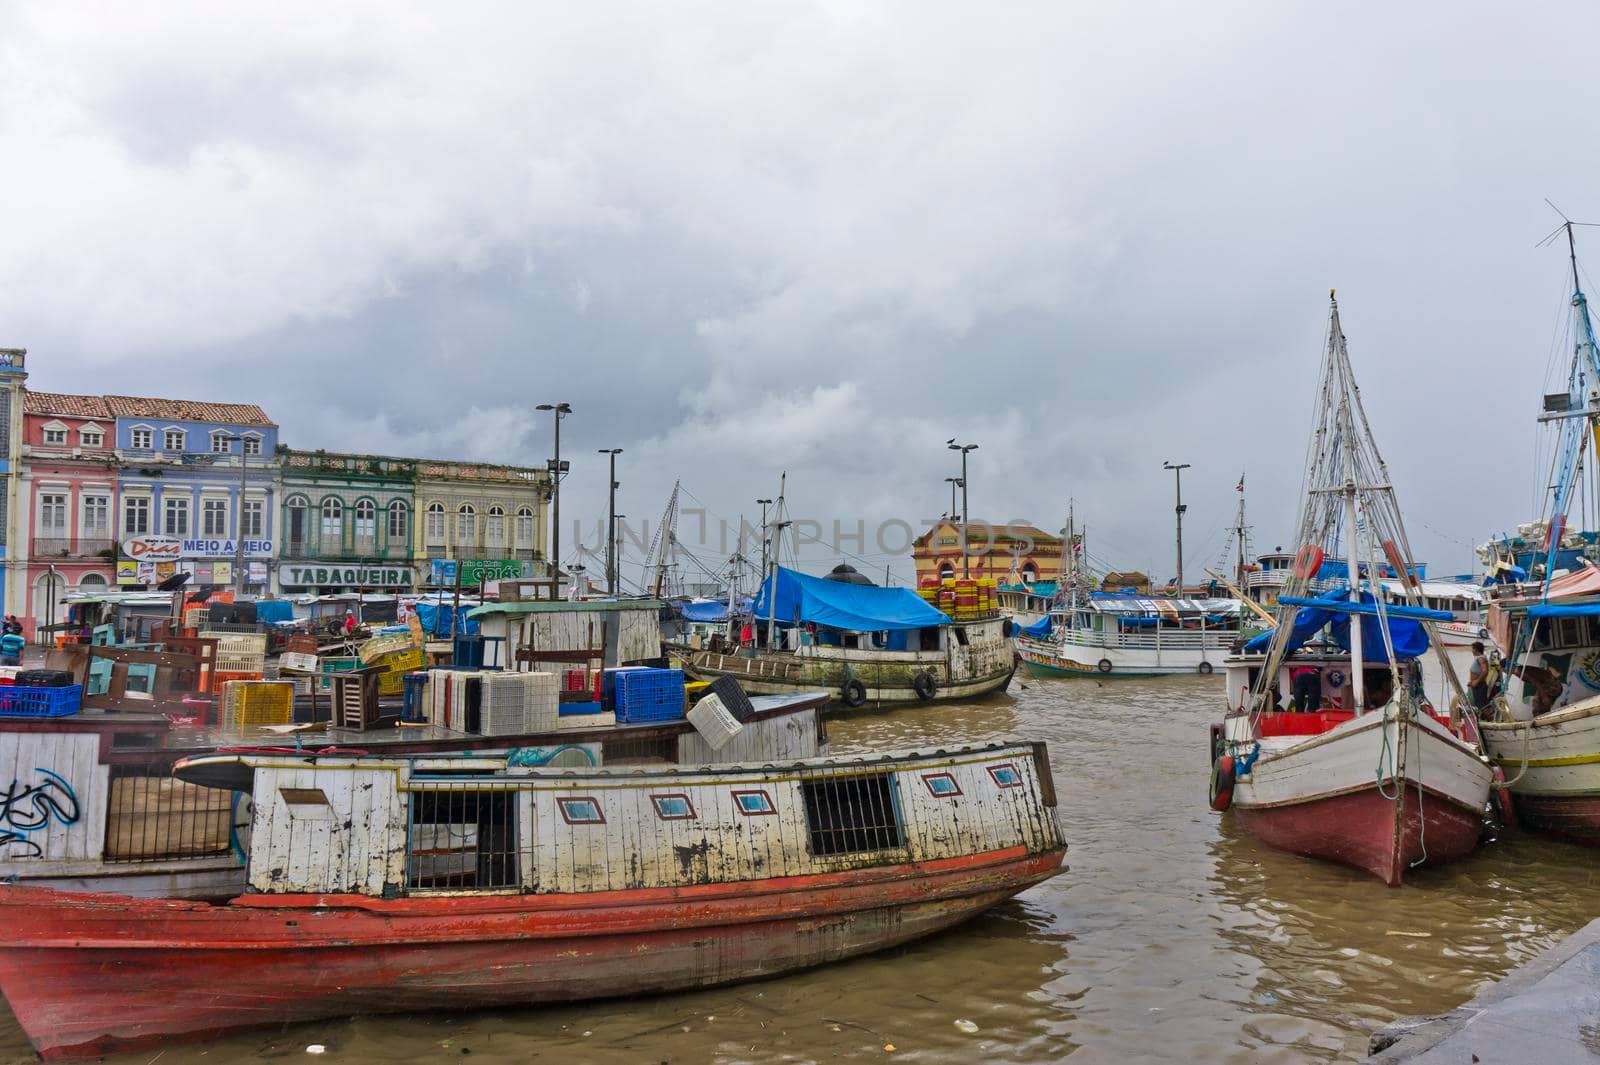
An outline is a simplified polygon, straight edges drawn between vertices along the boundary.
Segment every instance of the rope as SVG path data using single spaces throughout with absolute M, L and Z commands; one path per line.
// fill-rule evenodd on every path
M 1421 851 L 1418 859 L 1410 863 L 1409 867 L 1414 868 L 1427 861 L 1427 855 L 1425 835 L 1426 831 L 1426 821 L 1424 811 L 1424 794 L 1422 776 L 1422 734 L 1425 730 L 1419 724 L 1418 731 L 1419 735 L 1416 750 L 1417 771 L 1416 775 L 1419 827 L 1419 844 Z
M 1533 723 L 1531 719 L 1524 723 L 1522 731 L 1522 742 L 1521 765 L 1516 776 L 1502 783 L 1502 788 L 1507 790 L 1522 779 L 1528 767 L 1528 753 L 1531 730 Z
M 1380 754 L 1375 776 L 1377 792 L 1390 802 L 1399 800 L 1403 784 L 1398 782 L 1393 796 L 1384 789 L 1385 765 L 1387 761 L 1391 776 L 1394 770 L 1394 752 L 1389 742 L 1388 730 L 1389 718 L 1387 710 L 1381 711 L 1383 718 L 1380 724 L 1381 738 Z

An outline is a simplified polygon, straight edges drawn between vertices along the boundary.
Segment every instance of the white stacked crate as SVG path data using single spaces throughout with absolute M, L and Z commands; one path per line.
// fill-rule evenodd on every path
M 556 674 L 547 672 L 492 672 L 484 674 L 483 734 L 498 735 L 551 731 L 558 729 L 559 681 Z
M 476 680 L 481 681 L 488 673 L 436 669 L 429 672 L 427 721 L 431 724 L 466 732 L 467 726 L 467 704 L 469 681 Z

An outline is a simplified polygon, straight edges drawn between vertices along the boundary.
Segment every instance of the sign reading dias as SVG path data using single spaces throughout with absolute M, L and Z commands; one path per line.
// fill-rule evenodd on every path
M 407 566 L 328 565 L 280 563 L 278 567 L 280 585 L 286 588 L 324 586 L 373 587 L 409 587 L 413 582 L 413 569 Z
M 122 552 L 128 559 L 145 562 L 172 561 L 183 556 L 183 543 L 179 538 L 161 535 L 147 535 L 147 536 L 128 538 L 122 542 Z

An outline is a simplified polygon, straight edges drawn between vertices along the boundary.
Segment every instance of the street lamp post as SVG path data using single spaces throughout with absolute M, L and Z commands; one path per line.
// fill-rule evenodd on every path
M 961 474 L 960 478 L 961 498 L 962 551 L 963 555 L 963 579 L 970 576 L 969 556 L 970 552 L 970 531 L 968 527 L 970 516 L 967 493 L 968 487 L 967 454 L 971 451 L 979 448 L 976 443 L 958 444 L 953 437 L 947 443 L 948 449 L 960 452 L 961 458 Z
M 950 508 L 948 513 L 951 521 L 958 521 L 958 514 L 956 504 L 956 494 L 957 488 L 963 485 L 963 480 L 959 477 L 948 477 L 944 479 L 951 487 L 951 501 Z
M 538 404 L 536 410 L 554 412 L 554 456 L 549 464 L 552 486 L 552 506 L 551 571 L 554 582 L 554 593 L 556 598 L 560 598 L 560 582 L 561 578 L 559 544 L 560 534 L 559 490 L 562 471 L 560 456 L 560 428 L 563 417 L 573 412 L 570 404 L 564 402 L 555 404 Z
M 598 453 L 608 455 L 610 461 L 608 497 L 608 519 L 606 569 L 606 575 L 608 594 L 614 597 L 617 593 L 618 573 L 615 534 L 617 516 L 615 512 L 616 490 L 620 485 L 616 480 L 616 456 L 624 451 L 620 447 L 610 449 L 599 449 Z
M 1176 539 L 1177 594 L 1180 599 L 1184 592 L 1182 519 L 1186 509 L 1181 499 L 1181 471 L 1192 466 L 1187 463 L 1176 464 L 1169 461 L 1163 463 L 1163 469 L 1173 471 L 1175 475 L 1176 495 Z

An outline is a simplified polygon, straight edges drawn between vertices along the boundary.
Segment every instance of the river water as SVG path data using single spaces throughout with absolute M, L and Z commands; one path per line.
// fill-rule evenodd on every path
M 1269 1062 L 1337 1061 L 1361 1058 L 1371 1031 L 1397 1016 L 1445 1011 L 1600 913 L 1594 852 L 1530 836 L 1500 841 L 1460 864 L 1418 874 L 1398 891 L 1352 872 L 1267 850 L 1207 809 L 1206 727 L 1222 703 L 1220 678 L 1022 680 L 1008 696 L 980 703 L 865 714 L 829 724 L 835 750 L 947 745 L 999 738 L 1048 739 L 1069 851 L 1067 872 L 969 924 L 895 951 L 768 982 L 648 1000 L 465 1015 L 361 1018 L 269 1030 L 198 1045 L 176 1045 L 123 1060 L 168 1065 L 311 1060 L 369 1065 L 461 1059 L 484 1065 L 519 1063 L 990 1062 Z M 26 1040 L 7 1015 L 0 1023 L 0 1059 L 30 1060 Z M 311 1043 L 327 1047 L 321 1059 L 305 1054 Z

